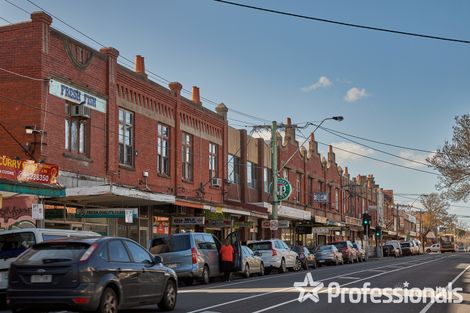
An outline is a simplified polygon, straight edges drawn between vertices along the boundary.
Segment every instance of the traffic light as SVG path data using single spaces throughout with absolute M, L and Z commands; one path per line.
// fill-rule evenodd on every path
M 365 234 L 369 234 L 370 233 L 370 229 L 371 217 L 368 213 L 363 213 L 362 218 L 362 224 L 364 228 L 364 232 Z
M 377 225 L 375 229 L 375 234 L 376 238 L 381 238 L 382 236 L 382 230 L 381 226 Z

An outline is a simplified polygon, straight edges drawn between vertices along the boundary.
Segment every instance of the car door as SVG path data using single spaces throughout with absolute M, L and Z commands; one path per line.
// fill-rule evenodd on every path
M 250 269 L 252 273 L 259 272 L 259 263 L 257 259 L 255 258 L 254 253 L 251 249 L 247 247 L 242 247 L 244 248 L 249 261 Z
M 236 272 L 241 271 L 242 258 L 241 251 L 241 244 L 240 235 L 238 231 L 236 231 L 231 233 L 225 238 L 228 239 L 234 250 L 234 266 L 233 270 Z
M 161 266 L 157 266 L 154 264 L 152 256 L 142 247 L 133 241 L 125 240 L 125 242 L 136 268 L 140 270 L 138 277 L 139 285 L 140 303 L 155 303 L 156 299 L 159 299 L 163 292 L 165 280 L 164 272 Z
M 121 239 L 113 239 L 107 243 L 107 250 L 109 262 L 109 267 L 108 272 L 112 273 L 118 279 L 122 289 L 122 296 L 123 300 L 122 302 L 125 306 L 139 303 L 139 277 L 140 271 L 132 261 L 124 244 Z

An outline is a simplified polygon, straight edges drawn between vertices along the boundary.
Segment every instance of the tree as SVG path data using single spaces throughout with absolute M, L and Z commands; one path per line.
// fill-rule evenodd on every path
M 453 128 L 453 135 L 452 142 L 446 141 L 442 149 L 438 149 L 434 155 L 426 160 L 441 174 L 437 188 L 445 190 L 447 197 L 451 200 L 458 201 L 462 200 L 467 201 L 470 196 L 470 115 L 466 114 L 455 118 L 456 124 Z
M 454 229 L 456 226 L 457 220 L 455 216 L 448 213 L 449 204 L 443 194 L 433 193 L 430 194 L 421 196 L 421 203 L 426 211 L 422 211 L 421 222 L 421 233 L 422 239 L 426 237 L 429 232 L 434 232 L 437 236 L 437 229 L 440 227 L 444 227 L 450 229 Z

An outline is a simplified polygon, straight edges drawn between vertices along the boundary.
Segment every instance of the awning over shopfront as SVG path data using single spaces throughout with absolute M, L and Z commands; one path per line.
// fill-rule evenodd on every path
M 65 189 L 65 198 L 54 199 L 58 201 L 68 203 L 72 203 L 87 206 L 123 206 L 142 206 L 162 204 L 175 204 L 175 196 L 165 194 L 148 192 L 122 186 L 112 185 L 99 185 L 101 186 L 78 187 Z
M 247 216 L 251 216 L 251 214 L 249 211 L 231 208 L 218 206 L 204 205 L 203 204 L 203 208 L 212 212 L 219 213 L 226 213 L 242 215 Z
M 278 215 L 279 217 L 288 218 L 296 220 L 311 220 L 312 216 L 311 212 L 291 207 L 281 204 L 278 207 Z M 255 203 L 260 206 L 265 207 L 270 215 L 272 212 L 272 204 L 265 202 L 261 202 L 263 203 Z
M 63 187 L 59 186 L 48 185 L 36 183 L 29 183 L 0 179 L 0 193 L 3 198 L 8 198 L 14 196 L 18 194 L 25 195 L 30 195 L 48 197 L 61 197 L 65 196 L 65 191 Z

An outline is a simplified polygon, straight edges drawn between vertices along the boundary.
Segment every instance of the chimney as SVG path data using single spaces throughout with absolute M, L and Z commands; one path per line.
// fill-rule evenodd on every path
M 224 120 L 228 120 L 227 119 L 228 108 L 227 108 L 224 103 L 220 103 L 216 108 L 216 113 L 223 117 Z
M 291 118 L 289 116 L 286 121 L 285 130 L 285 141 L 286 143 L 295 141 L 295 130 L 292 126 Z
M 335 165 L 335 154 L 334 154 L 332 145 L 329 145 L 328 158 L 328 163 L 333 165 L 334 163 Z
M 171 91 L 174 96 L 180 96 L 181 91 L 183 86 L 182 85 L 181 83 L 177 82 L 170 82 L 169 85 L 169 87 Z
M 318 144 L 315 140 L 315 137 L 313 131 L 310 135 L 309 142 L 309 152 L 310 156 L 313 156 L 314 154 L 318 154 Z
M 146 77 L 147 76 L 145 72 L 145 68 L 144 57 L 140 55 L 136 55 L 135 62 L 135 72 L 142 75 Z
M 195 86 L 193 86 L 192 89 L 192 101 L 195 103 L 200 105 L 201 104 L 200 97 L 200 91 L 199 87 Z

